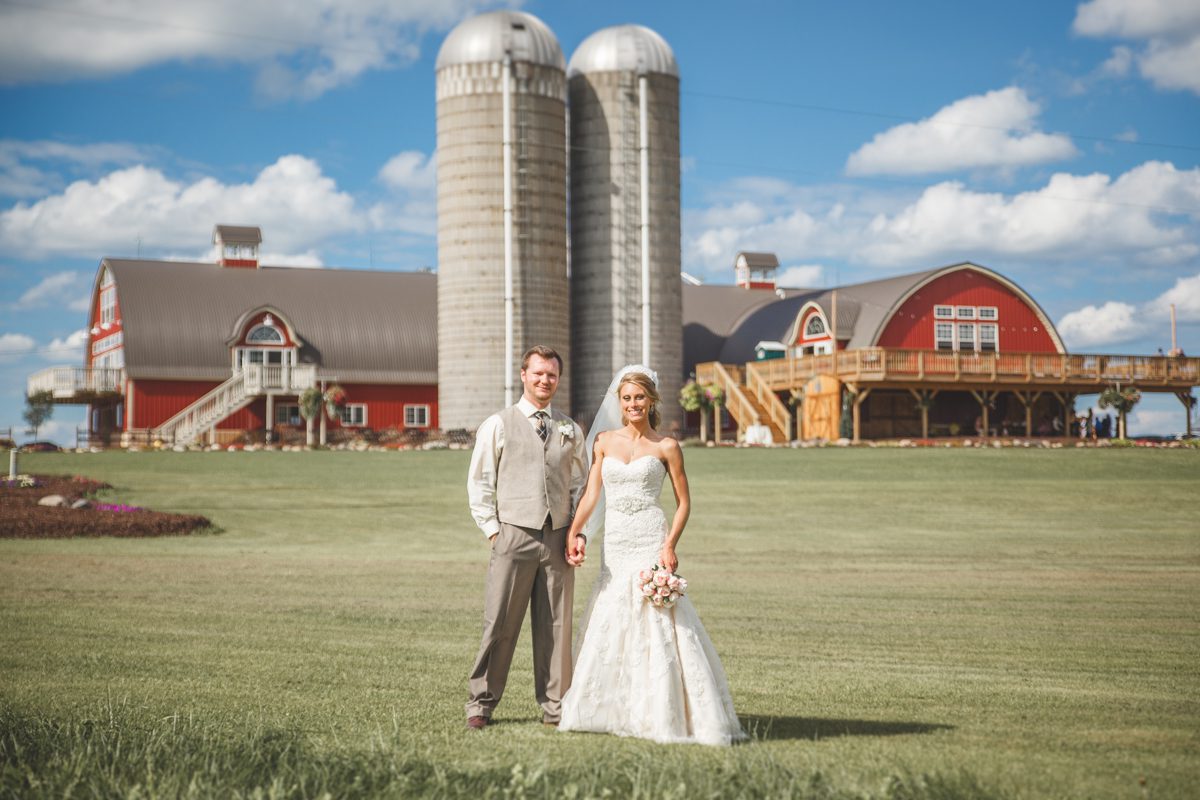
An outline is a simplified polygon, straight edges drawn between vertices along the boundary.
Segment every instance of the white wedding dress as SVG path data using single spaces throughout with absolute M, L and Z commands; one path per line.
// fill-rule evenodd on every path
M 655 565 L 667 532 L 667 520 L 658 500 L 667 470 L 658 457 L 644 456 L 629 463 L 607 456 L 601 464 L 606 502 L 600 573 L 584 618 L 571 687 L 564 697 L 559 731 L 601 732 L 648 739 L 663 743 L 698 743 L 723 746 L 743 737 L 720 659 L 687 595 L 679 599 L 672 610 L 653 607 L 641 594 L 638 573 Z

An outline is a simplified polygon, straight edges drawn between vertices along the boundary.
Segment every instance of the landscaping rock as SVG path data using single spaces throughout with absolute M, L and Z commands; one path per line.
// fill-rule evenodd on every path
M 61 495 L 56 494 L 52 494 L 43 497 L 38 500 L 38 505 L 48 507 L 63 507 L 67 505 L 66 498 Z
M 86 509 L 90 507 L 91 503 L 86 499 L 80 498 L 71 503 L 70 506 L 73 509 Z

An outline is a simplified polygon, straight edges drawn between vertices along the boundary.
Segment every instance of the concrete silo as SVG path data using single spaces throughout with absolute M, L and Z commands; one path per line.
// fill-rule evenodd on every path
M 574 53 L 569 64 L 572 311 L 573 354 L 575 365 L 573 403 L 578 420 L 589 424 L 615 371 L 628 363 L 647 363 L 659 373 L 665 431 L 683 419 L 677 400 L 682 380 L 682 345 L 679 138 L 679 73 L 671 48 L 657 33 L 640 25 L 622 25 L 601 30 L 587 38 Z
M 496 11 L 465 20 L 446 37 L 436 62 L 438 225 L 438 380 L 440 427 L 474 429 L 485 417 L 520 398 L 519 358 L 534 343 L 555 347 L 570 365 L 566 227 L 565 60 L 555 36 L 543 22 L 526 12 Z M 563 406 L 570 395 L 570 371 L 559 387 Z

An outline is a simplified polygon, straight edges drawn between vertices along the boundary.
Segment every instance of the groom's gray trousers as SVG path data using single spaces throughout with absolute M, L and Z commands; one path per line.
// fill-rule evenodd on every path
M 570 685 L 572 670 L 572 621 L 574 570 L 565 560 L 566 527 L 553 530 L 548 519 L 543 529 L 526 528 L 504 523 L 492 544 L 486 587 L 482 644 L 469 678 L 470 699 L 466 706 L 467 716 L 490 716 L 503 695 L 518 636 L 523 623 L 526 607 L 530 608 L 533 646 L 535 696 L 542 709 L 544 721 L 558 723 L 561 711 L 561 700 Z

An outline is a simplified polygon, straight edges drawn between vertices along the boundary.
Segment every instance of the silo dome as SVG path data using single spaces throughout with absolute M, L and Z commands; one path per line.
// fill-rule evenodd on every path
M 503 62 L 506 54 L 510 52 L 513 62 L 526 62 L 565 70 L 565 61 L 560 45 L 551 30 L 539 18 L 527 13 L 509 10 L 499 10 L 469 18 L 452 30 L 443 43 L 436 61 L 436 71 L 451 65 L 487 62 Z
M 606 28 L 591 35 L 579 46 L 571 58 L 568 70 L 568 77 L 581 73 L 616 71 L 626 71 L 638 73 L 659 73 L 679 77 L 678 67 L 672 50 L 665 40 L 655 31 L 640 25 L 627 24 Z

